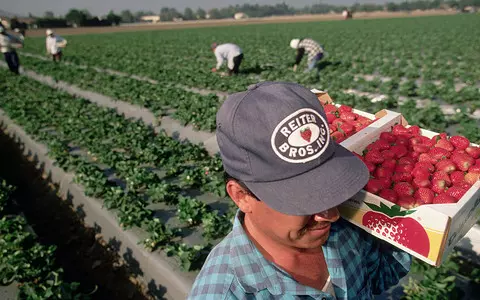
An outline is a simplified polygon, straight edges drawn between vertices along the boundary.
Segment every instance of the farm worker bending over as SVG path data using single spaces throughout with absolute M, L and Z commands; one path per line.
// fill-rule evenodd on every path
M 242 51 L 239 46 L 231 43 L 229 43 L 218 45 L 215 42 L 211 47 L 217 59 L 217 63 L 216 67 L 212 69 L 212 72 L 215 72 L 221 67 L 225 60 L 227 61 L 228 73 L 229 77 L 233 74 L 238 74 L 240 65 L 244 57 Z
M 310 71 L 315 68 L 316 64 L 322 59 L 324 54 L 324 50 L 320 44 L 313 40 L 309 38 L 305 38 L 303 39 L 293 39 L 290 43 L 290 47 L 297 50 L 297 54 L 295 63 L 293 69 L 294 72 L 296 72 L 297 68 L 301 61 L 306 51 L 307 52 L 308 58 L 308 63 L 307 67 L 306 72 Z
M 53 31 L 51 29 L 47 29 L 46 32 L 47 37 L 46 40 L 46 46 L 47 54 L 52 56 L 54 62 L 60 62 L 62 58 L 62 52 L 61 48 L 66 46 L 67 42 L 65 39 L 59 36 L 55 35 Z
M 334 141 L 330 136 L 326 115 L 318 99 L 310 90 L 294 83 L 265 82 L 250 87 L 247 91 L 231 95 L 222 105 L 217 114 L 217 139 L 226 175 L 226 190 L 239 209 L 235 217 L 232 231 L 210 253 L 190 292 L 188 299 L 297 299 L 309 296 L 313 299 L 373 299 L 373 294 L 378 294 L 394 285 L 409 271 L 412 256 L 376 238 L 359 228 L 340 218 L 337 207 L 361 190 L 369 180 L 369 171 L 360 159 Z
M 16 74 L 19 74 L 19 67 L 20 65 L 18 56 L 15 48 L 22 48 L 23 44 L 22 40 L 12 35 L 8 34 L 2 25 L 0 28 L 0 49 L 4 56 L 6 62 L 10 70 L 11 71 Z

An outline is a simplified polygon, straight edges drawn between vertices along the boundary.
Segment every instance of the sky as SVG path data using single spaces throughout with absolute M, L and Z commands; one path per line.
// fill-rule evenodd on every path
M 63 15 L 71 8 L 87 9 L 94 15 L 102 15 L 107 14 L 111 8 L 116 12 L 126 9 L 134 11 L 145 10 L 150 10 L 158 13 L 162 7 L 174 7 L 182 12 L 185 7 L 197 8 L 201 7 L 205 9 L 225 7 L 231 5 L 247 3 L 254 4 L 274 4 L 283 2 L 296 7 L 300 7 L 317 3 L 324 3 L 340 5 L 350 5 L 356 2 L 363 3 L 372 3 L 379 4 L 387 2 L 386 0 L 303 0 L 258 0 L 254 1 L 236 0 L 133 0 L 38 0 L 0 0 L 0 9 L 18 15 L 25 16 L 29 13 L 41 16 L 46 11 L 52 11 L 58 15 Z M 402 0 L 390 0 L 390 2 L 398 2 Z

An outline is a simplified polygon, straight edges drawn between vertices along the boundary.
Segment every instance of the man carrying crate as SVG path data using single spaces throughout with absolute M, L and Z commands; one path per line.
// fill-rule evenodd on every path
M 307 67 L 305 71 L 306 73 L 314 69 L 319 61 L 323 58 L 324 54 L 324 50 L 322 46 L 317 42 L 309 38 L 302 39 L 292 39 L 290 43 L 290 48 L 296 49 L 297 53 L 295 63 L 293 67 L 293 71 L 296 72 L 297 68 L 301 61 L 305 53 L 307 53 L 308 57 Z
M 214 42 L 211 47 L 211 48 L 215 55 L 217 60 L 217 64 L 215 68 L 212 69 L 212 72 L 217 72 L 218 69 L 223 65 L 224 61 L 227 61 L 228 75 L 229 77 L 233 74 L 237 75 L 239 72 L 239 68 L 244 56 L 240 47 L 237 45 L 230 43 L 218 45 Z
M 67 43 L 67 41 L 63 38 L 54 34 L 54 33 L 51 29 L 47 29 L 46 32 L 47 37 L 46 40 L 46 48 L 47 54 L 52 56 L 54 62 L 60 62 L 62 58 L 63 54 L 61 49 L 65 47 Z
M 19 74 L 19 68 L 20 64 L 17 52 L 16 52 L 15 48 L 23 48 L 23 41 L 19 39 L 13 35 L 8 34 L 3 26 L 0 26 L 0 49 L 4 56 L 6 62 L 11 72 L 16 73 L 14 74 Z
M 363 163 L 349 151 L 333 141 L 330 137 L 326 115 L 316 96 L 309 90 L 299 85 L 291 83 L 265 82 L 249 87 L 248 91 L 231 95 L 223 104 L 217 115 L 217 139 L 226 175 L 226 190 L 239 209 L 235 218 L 232 231 L 210 253 L 190 292 L 189 299 L 319 299 L 369 299 L 394 285 L 409 272 L 411 256 L 370 235 L 362 230 L 339 218 L 338 206 L 349 199 L 363 188 L 369 179 L 369 171 Z

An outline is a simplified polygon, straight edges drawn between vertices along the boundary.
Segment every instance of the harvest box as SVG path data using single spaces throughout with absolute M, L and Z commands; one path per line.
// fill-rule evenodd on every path
M 477 181 L 456 204 L 436 204 L 424 205 L 408 210 L 380 197 L 363 190 L 351 199 L 339 207 L 342 217 L 375 236 L 393 245 L 434 266 L 440 266 L 459 241 L 474 225 L 480 216 L 480 181 Z M 358 137 L 348 139 L 341 144 L 351 151 L 361 154 L 366 146 L 378 139 L 382 132 L 390 131 L 392 126 L 398 124 L 409 125 L 401 115 L 395 116 L 389 115 L 382 118 L 379 124 L 374 123 L 375 127 L 369 127 L 370 131 L 367 139 Z M 437 133 L 422 129 L 421 134 L 430 138 L 438 134 Z

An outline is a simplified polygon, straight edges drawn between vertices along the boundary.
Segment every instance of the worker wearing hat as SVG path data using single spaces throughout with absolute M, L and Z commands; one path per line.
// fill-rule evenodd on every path
M 218 69 L 223 65 L 224 61 L 227 61 L 228 75 L 237 74 L 239 73 L 239 68 L 244 56 L 240 47 L 237 45 L 230 43 L 222 44 L 218 46 L 216 42 L 211 45 L 211 48 L 215 55 L 217 60 L 217 64 L 215 68 L 212 68 L 212 72 L 217 72 Z
M 308 57 L 306 72 L 310 71 L 315 68 L 318 62 L 323 58 L 324 54 L 324 50 L 322 46 L 317 42 L 312 39 L 308 38 L 301 39 L 292 39 L 290 43 L 290 47 L 297 50 L 296 60 L 293 69 L 294 73 L 295 72 L 303 57 L 306 52 Z
M 362 189 L 369 180 L 369 171 L 361 160 L 331 138 L 326 115 L 316 96 L 306 88 L 294 83 L 266 82 L 249 87 L 247 91 L 234 94 L 228 97 L 217 113 L 217 139 L 226 176 L 226 190 L 239 209 L 235 217 L 232 231 L 210 253 L 187 299 L 369 299 L 394 285 L 409 271 L 412 256 L 384 242 L 340 218 L 337 206 L 348 200 Z
M 60 62 L 62 58 L 63 54 L 62 51 L 62 47 L 65 47 L 66 43 L 66 40 L 56 35 L 55 34 L 52 29 L 47 29 L 46 32 L 46 48 L 47 54 L 52 56 L 54 62 Z
M 4 56 L 6 62 L 11 72 L 16 73 L 14 74 L 19 74 L 19 70 L 20 64 L 19 60 L 18 55 L 15 49 L 23 47 L 23 41 L 13 35 L 8 34 L 3 26 L 0 26 L 0 49 Z

